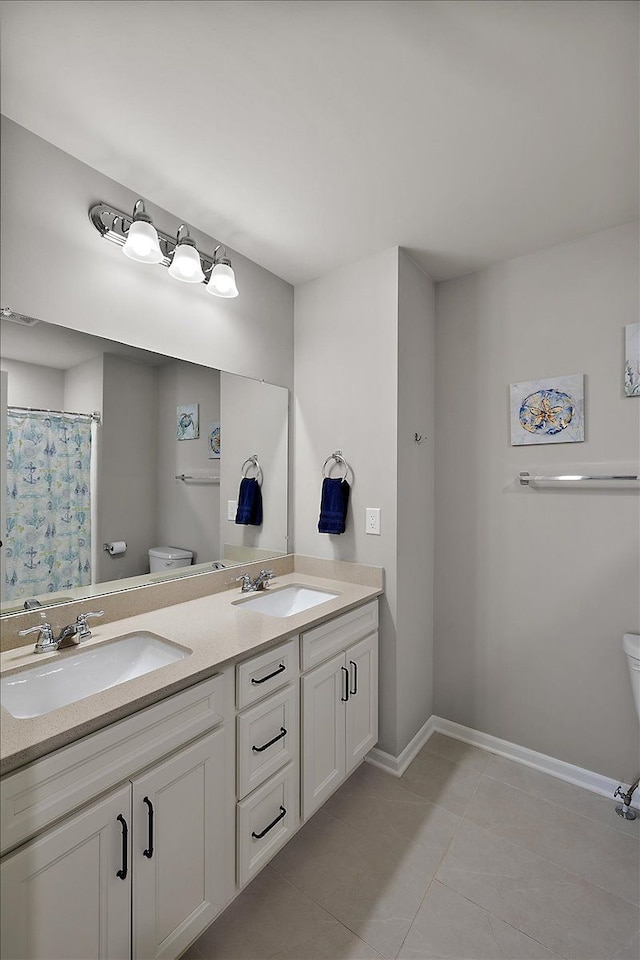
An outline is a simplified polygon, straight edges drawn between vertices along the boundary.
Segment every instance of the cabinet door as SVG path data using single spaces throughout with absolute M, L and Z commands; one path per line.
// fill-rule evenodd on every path
M 149 773 L 133 780 L 133 817 L 134 821 L 133 886 L 133 956 L 139 960 L 177 957 L 223 908 L 224 886 L 223 864 L 224 788 L 223 728 L 219 729 L 154 767 Z
M 58 826 L 4 859 L 0 868 L 2 957 L 8 960 L 126 960 L 130 955 L 131 903 L 130 856 L 131 848 L 131 791 L 129 783 L 81 812 L 67 818 Z
M 350 773 L 376 743 L 378 738 L 378 637 L 377 633 L 368 637 L 349 648 L 346 653 L 346 664 L 349 671 L 349 698 L 346 711 L 346 774 Z
M 345 776 L 345 698 L 348 680 L 343 653 L 302 677 L 302 709 L 303 731 L 302 772 L 302 813 L 304 821 L 317 810 L 338 786 Z

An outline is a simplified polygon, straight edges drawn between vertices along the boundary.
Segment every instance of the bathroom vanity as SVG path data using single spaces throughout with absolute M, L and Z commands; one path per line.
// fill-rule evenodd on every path
M 377 633 L 381 570 L 369 585 L 294 573 L 280 576 L 264 595 L 274 611 L 289 587 L 315 595 L 314 606 L 286 615 L 263 612 L 235 588 L 97 627 L 87 650 L 143 630 L 191 651 L 186 657 L 40 716 L 19 720 L 3 711 L 1 860 L 2 960 L 70 958 L 174 958 L 180 955 L 358 765 L 377 740 Z M 40 661 L 73 656 L 73 651 L 36 658 L 23 646 L 2 655 L 2 675 Z

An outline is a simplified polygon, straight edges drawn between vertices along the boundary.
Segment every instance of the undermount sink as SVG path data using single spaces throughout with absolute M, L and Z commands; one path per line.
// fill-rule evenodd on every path
M 73 654 L 66 652 L 57 654 L 43 662 L 0 678 L 0 700 L 4 708 L 13 716 L 20 719 L 40 716 L 131 679 L 144 675 L 166 665 L 186 658 L 192 651 L 151 633 L 139 632 L 83 649 Z
M 258 592 L 253 596 L 236 600 L 234 604 L 248 609 L 254 612 L 264 613 L 276 617 L 284 618 L 298 614 L 308 609 L 338 597 L 338 594 L 308 586 L 293 584 L 279 588 L 269 588 L 263 592 Z

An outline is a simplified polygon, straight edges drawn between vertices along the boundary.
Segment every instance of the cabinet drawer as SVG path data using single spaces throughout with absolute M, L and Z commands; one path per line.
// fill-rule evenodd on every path
M 236 701 L 239 710 L 259 700 L 297 678 L 299 666 L 298 649 L 298 641 L 297 637 L 267 652 L 242 663 L 236 667 Z
M 306 671 L 342 651 L 352 643 L 376 631 L 378 626 L 378 601 L 374 601 L 350 611 L 302 634 L 302 670 Z
M 223 718 L 223 677 L 217 675 L 82 739 L 5 777 L 0 784 L 1 850 L 10 849 L 134 773 L 222 722 Z
M 296 831 L 299 821 L 298 799 L 299 795 L 298 764 L 294 761 L 237 805 L 238 863 L 238 882 L 241 887 L 252 879 Z
M 298 687 L 295 683 L 241 714 L 237 719 L 238 797 L 243 798 L 290 761 L 296 759 L 298 754 Z

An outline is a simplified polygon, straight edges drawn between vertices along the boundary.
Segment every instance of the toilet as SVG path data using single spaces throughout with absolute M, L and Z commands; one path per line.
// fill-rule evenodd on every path
M 149 567 L 151 573 L 159 572 L 184 567 L 191 565 L 193 558 L 193 552 L 181 548 L 170 546 L 157 546 L 149 549 L 148 553 L 149 557 Z
M 635 703 L 639 718 L 640 718 L 640 634 L 625 634 L 623 638 L 623 648 L 627 657 L 628 666 L 631 678 L 632 687 Z

